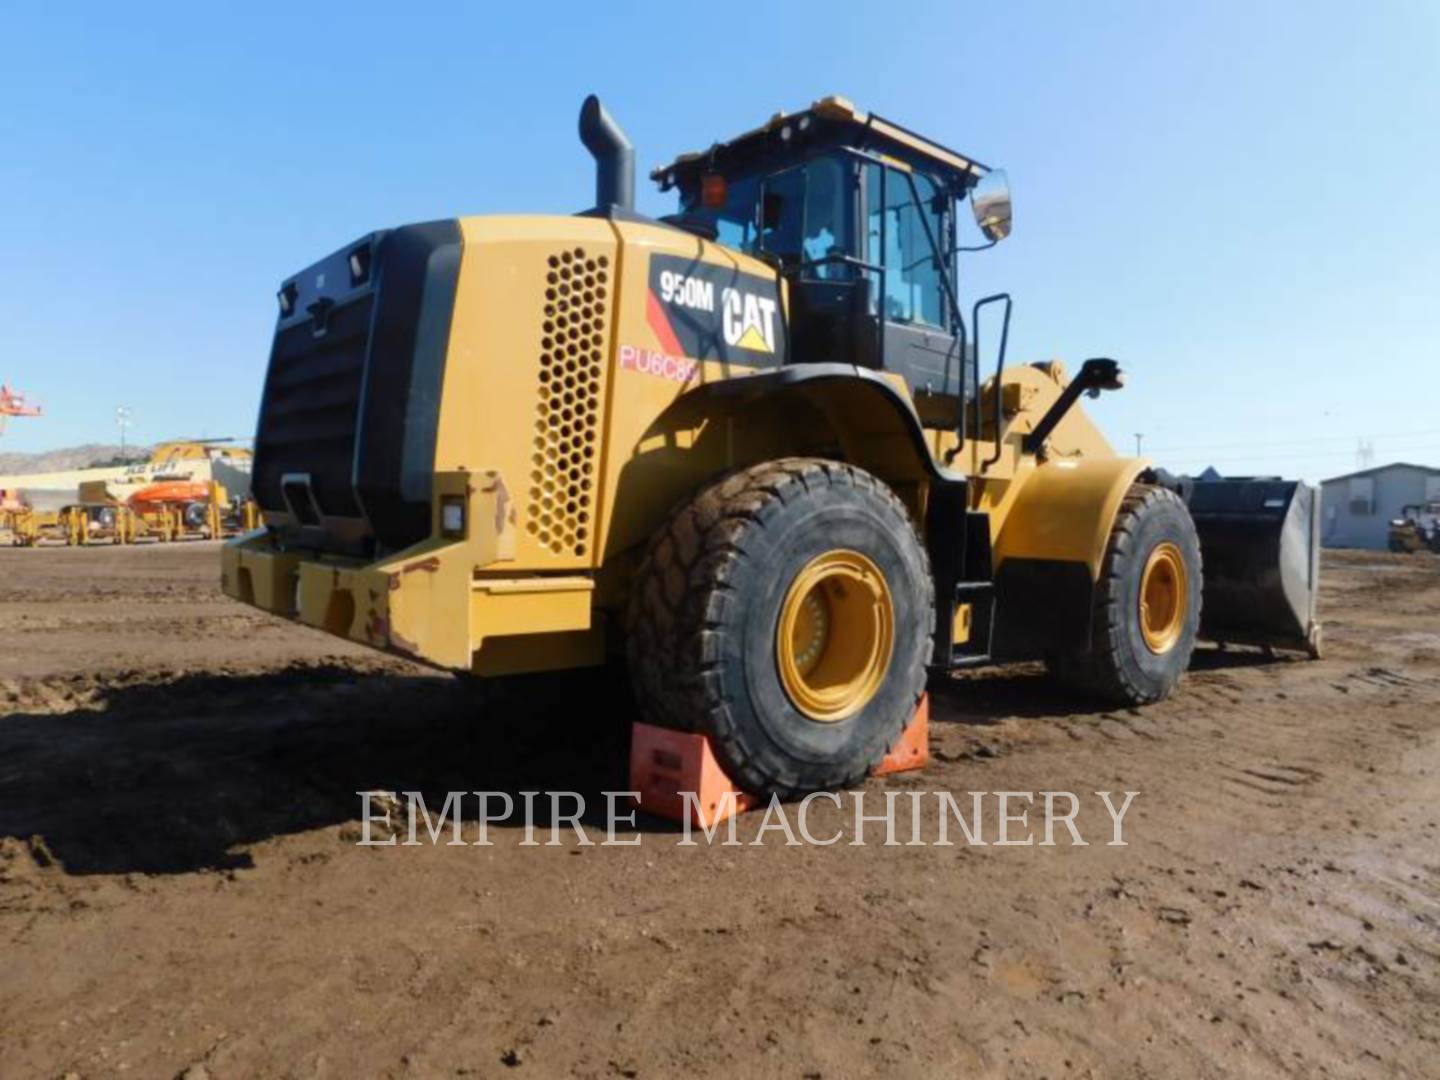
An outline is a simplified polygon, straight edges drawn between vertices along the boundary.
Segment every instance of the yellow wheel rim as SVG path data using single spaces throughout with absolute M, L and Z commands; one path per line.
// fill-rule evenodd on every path
M 838 549 L 814 558 L 797 574 L 784 599 L 777 628 L 776 646 L 777 664 L 784 689 L 795 707 L 811 720 L 828 723 L 843 720 L 860 710 L 874 695 L 886 677 L 893 649 L 895 618 L 893 601 L 883 574 L 871 559 L 855 551 Z
M 1162 655 L 1172 650 L 1182 638 L 1188 607 L 1188 573 L 1183 554 L 1175 544 L 1163 541 L 1150 552 L 1142 575 L 1139 599 L 1139 621 L 1145 643 L 1152 653 Z

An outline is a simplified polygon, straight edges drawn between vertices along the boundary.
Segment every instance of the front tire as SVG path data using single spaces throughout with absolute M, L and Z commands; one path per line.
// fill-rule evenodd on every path
M 924 690 L 935 604 L 928 560 L 903 504 L 885 484 L 860 469 L 827 460 L 792 458 L 751 466 L 709 486 L 675 512 L 652 540 L 631 591 L 627 620 L 627 652 L 636 696 L 648 723 L 706 733 L 731 779 L 748 792 L 786 796 L 854 784 L 882 760 L 912 716 Z
M 1115 704 L 1135 706 L 1169 698 L 1190 663 L 1199 626 L 1202 590 L 1201 554 L 1194 524 L 1183 501 L 1169 489 L 1135 484 L 1127 494 L 1113 524 L 1093 601 L 1088 650 L 1058 656 L 1051 667 L 1063 683 Z

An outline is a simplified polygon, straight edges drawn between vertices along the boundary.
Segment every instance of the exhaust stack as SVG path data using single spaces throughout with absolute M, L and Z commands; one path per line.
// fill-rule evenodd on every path
M 584 100 L 579 117 L 579 134 L 582 142 L 596 160 L 596 211 L 609 215 L 615 211 L 634 212 L 635 158 L 633 145 L 593 93 Z

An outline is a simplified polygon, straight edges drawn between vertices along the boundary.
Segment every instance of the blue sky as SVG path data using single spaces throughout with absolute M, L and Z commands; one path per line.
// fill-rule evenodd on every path
M 11 421 L 0 450 L 32 450 L 115 438 L 114 407 L 132 407 L 132 440 L 251 434 L 281 278 L 376 226 L 500 210 L 568 213 L 590 203 L 592 168 L 574 133 L 583 94 L 598 91 L 635 141 L 643 168 L 834 92 L 1009 171 L 1017 207 L 1014 235 L 962 267 L 966 297 L 1003 289 L 1015 294 L 1014 359 L 1117 357 L 1130 385 L 1091 406 L 1116 445 L 1133 449 L 1135 431 L 1167 466 L 1322 477 L 1353 468 L 1358 438 L 1372 439 L 1377 463 L 1397 457 L 1440 464 L 1440 182 L 1440 6 L 1433 3 L 967 4 L 415 4 L 317 3 L 49 5 L 0 3 L 0 377 L 44 403 L 44 419 Z M 662 213 L 670 204 L 643 181 L 640 209 Z

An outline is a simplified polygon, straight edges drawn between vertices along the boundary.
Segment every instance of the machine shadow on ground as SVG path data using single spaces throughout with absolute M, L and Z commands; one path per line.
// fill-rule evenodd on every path
M 585 796 L 590 823 L 602 826 L 603 792 L 628 789 L 629 722 L 636 712 L 621 672 L 612 669 L 510 679 L 492 686 L 421 673 L 357 672 L 340 664 L 300 665 L 254 674 L 185 674 L 166 680 L 109 684 L 72 712 L 17 711 L 0 722 L 0 834 L 28 843 L 40 862 L 53 861 L 69 874 L 171 874 L 250 867 L 254 860 L 243 848 L 274 837 L 357 822 L 361 791 L 418 791 L 437 809 L 449 791 L 505 791 L 520 805 L 522 791 L 573 791 Z M 931 679 L 934 722 L 982 729 L 1012 718 L 1037 720 L 1110 711 L 1104 703 L 1086 702 L 1052 681 L 1037 664 Z M 1197 652 L 1197 668 L 1267 663 L 1261 653 Z M 677 826 L 642 813 L 636 823 L 641 831 L 671 831 Z M 498 828 L 523 826 L 518 810 Z M 469 800 L 462 813 L 473 819 L 478 800 Z
M 928 688 L 932 696 L 932 721 L 970 726 L 992 726 L 1008 719 L 1047 720 L 1135 712 L 1136 708 L 1089 697 L 1054 680 L 1040 662 L 978 669 L 966 673 L 932 675 Z M 1282 652 L 1269 655 L 1259 648 L 1219 648 L 1204 645 L 1194 651 L 1188 670 L 1192 673 L 1288 664 L 1307 660 L 1302 654 Z M 1176 693 L 1184 694 L 1184 682 Z
M 1270 655 L 1260 647 L 1231 646 L 1222 648 L 1211 645 L 1198 647 L 1192 656 L 1189 671 L 1216 671 L 1308 662 L 1308 657 L 1301 653 L 1290 651 L 1277 651 Z
M 543 680 L 484 694 L 458 680 L 425 675 L 359 674 L 336 664 L 243 675 L 186 674 L 169 681 L 107 687 L 94 702 L 68 713 L 17 711 L 0 722 L 0 837 L 18 837 L 42 863 L 52 860 L 70 874 L 177 873 L 249 867 L 253 859 L 240 848 L 269 838 L 358 821 L 361 791 L 419 791 L 438 809 L 448 791 L 504 791 L 517 798 L 520 791 L 575 791 L 600 806 L 599 792 L 626 788 L 629 705 L 621 685 L 603 675 Z M 475 799 L 464 807 L 473 816 Z
M 1114 707 L 1103 702 L 1088 699 L 1063 686 L 1051 677 L 1040 663 L 978 669 L 958 674 L 939 674 L 931 676 L 928 686 L 932 702 L 931 720 L 937 722 L 972 727 L 994 726 L 1008 719 L 1044 720 L 1061 716 L 1082 716 L 1113 711 Z

